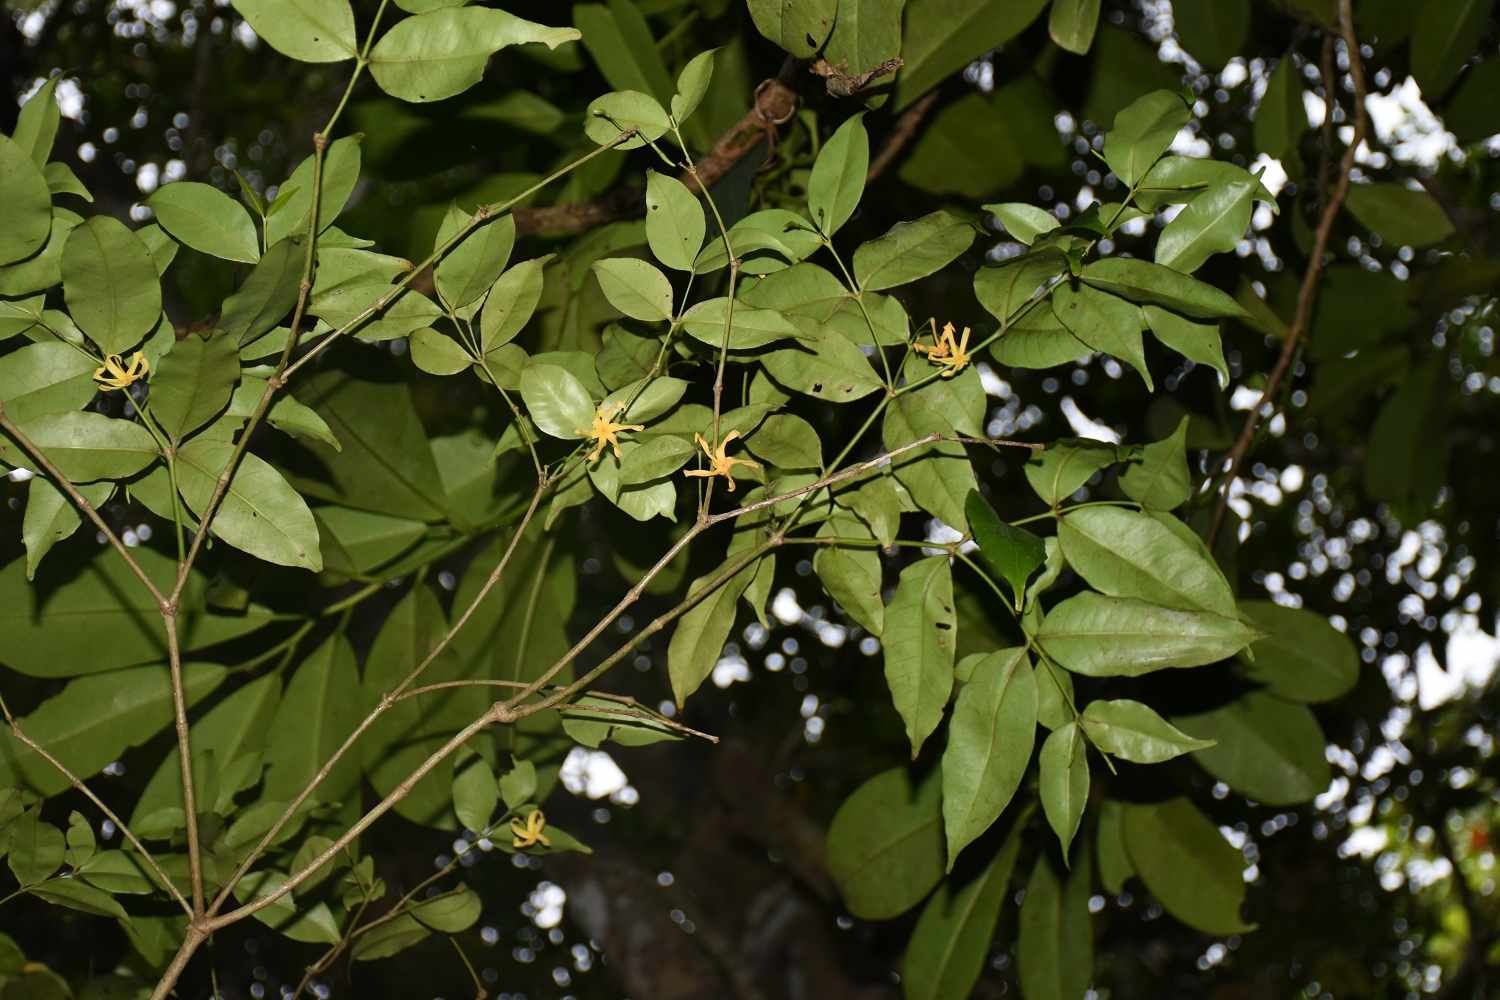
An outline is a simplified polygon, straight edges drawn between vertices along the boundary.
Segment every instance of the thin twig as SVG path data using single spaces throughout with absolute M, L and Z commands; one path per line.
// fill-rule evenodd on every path
M 1219 467 L 1223 470 L 1223 483 L 1215 508 L 1208 536 L 1210 545 L 1217 538 L 1229 500 L 1230 488 L 1254 437 L 1262 409 L 1270 403 L 1290 367 L 1308 325 L 1317 288 L 1324 271 L 1326 250 L 1332 227 L 1347 197 L 1356 154 L 1366 134 L 1365 83 L 1359 49 L 1352 25 L 1351 0 L 1340 0 L 1340 26 L 1346 46 L 1354 88 L 1355 122 L 1353 136 L 1340 162 L 1339 179 L 1332 194 L 1322 208 L 1322 215 L 1315 233 L 1308 266 L 1297 298 L 1294 317 L 1277 363 L 1267 381 L 1259 403 L 1251 409 L 1239 438 Z M 1331 113 L 1334 80 L 1325 80 L 1325 92 L 1329 94 L 1329 117 Z

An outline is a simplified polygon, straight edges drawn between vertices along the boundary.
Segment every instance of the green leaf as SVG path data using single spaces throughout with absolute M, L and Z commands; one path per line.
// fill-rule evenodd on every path
M 1213 286 L 1171 268 L 1135 258 L 1111 257 L 1094 261 L 1084 267 L 1081 277 L 1086 284 L 1135 302 L 1158 304 L 1189 316 L 1200 318 L 1243 317 L 1247 313 L 1231 296 Z
M 813 220 L 824 235 L 831 237 L 852 215 L 863 194 L 869 158 L 868 136 L 862 122 L 864 112 L 857 112 L 842 124 L 823 146 L 813 167 L 807 185 L 808 208 Z
M 682 740 L 682 734 L 655 720 L 654 713 L 638 706 L 632 706 L 634 711 L 643 712 L 653 719 L 634 718 L 598 709 L 620 709 L 625 707 L 618 702 L 586 694 L 561 711 L 563 730 L 576 742 L 584 746 L 598 747 L 607 739 L 626 746 L 641 746 L 669 740 Z
M 502 274 L 490 289 L 481 318 L 482 348 L 487 356 L 512 340 L 523 330 L 533 314 L 540 299 L 544 285 L 543 268 L 552 256 L 547 256 L 518 263 Z
M 334 290 L 308 309 L 333 327 L 350 331 L 367 340 L 388 340 L 409 335 L 413 331 L 430 325 L 442 315 L 442 310 L 429 298 L 410 288 L 399 289 L 389 284 L 368 284 Z
M 706 220 L 702 206 L 685 185 L 674 177 L 647 170 L 647 198 L 646 235 L 652 252 L 663 265 L 682 271 L 694 271 L 694 262 L 703 244 L 706 231 Z
M 1187 500 L 1192 487 L 1192 482 L 1186 459 L 1185 444 L 1189 418 L 1184 416 L 1171 436 L 1164 440 L 1145 446 L 1139 459 L 1127 463 L 1119 478 L 1121 489 L 1148 510 L 1169 511 L 1178 507 Z
M 1086 744 L 1075 722 L 1070 721 L 1052 731 L 1045 741 L 1039 756 L 1040 774 L 1040 798 L 1049 824 L 1058 837 L 1065 857 L 1079 824 L 1088 798 L 1090 777 L 1086 754 Z
M 426 525 L 422 522 L 329 505 L 316 508 L 314 515 L 317 522 L 325 569 L 353 574 L 369 573 L 388 563 L 408 550 L 426 534 Z
M 830 596 L 846 609 L 852 618 L 872 634 L 878 636 L 883 635 L 885 624 L 885 607 L 882 601 L 880 563 L 878 555 L 868 550 L 848 549 L 831 546 L 819 550 L 814 557 L 814 567 L 819 579 Z
M 1091 47 L 1098 25 L 1100 6 L 1099 0 L 1054 0 L 1049 19 L 1049 33 L 1054 42 L 1067 51 L 1084 55 Z
M 0 661 L 12 669 L 36 677 L 69 677 L 112 670 L 119 667 L 166 661 L 167 651 L 165 633 L 158 606 L 126 563 L 111 552 L 100 552 L 97 558 L 65 582 L 43 591 L 27 583 L 25 561 L 17 559 L 0 571 Z M 273 618 L 264 608 L 253 606 L 242 616 L 208 615 L 204 610 L 204 576 L 199 572 L 188 576 L 180 602 L 179 634 L 182 651 L 189 652 L 255 631 Z M 131 551 L 138 564 L 165 593 L 176 583 L 176 561 L 144 545 Z
M 715 590 L 707 595 L 681 617 L 668 647 L 668 669 L 674 696 L 679 708 L 709 675 L 733 629 L 739 599 L 755 575 L 756 563 L 752 562 Z M 688 591 L 689 598 L 697 596 L 707 584 L 723 570 L 722 566 L 712 573 L 694 580 Z
M 1171 725 L 1148 706 L 1134 700 L 1120 699 L 1111 701 L 1095 700 L 1084 709 L 1081 721 L 1084 732 L 1099 749 L 1120 758 L 1142 764 L 1159 763 L 1190 752 L 1213 746 L 1213 739 L 1201 740 L 1195 739 Z
M 180 181 L 160 188 L 144 203 L 154 210 L 161 226 L 179 242 L 199 251 L 222 259 L 254 263 L 261 257 L 255 225 L 244 206 L 218 189 L 204 183 Z
M 89 202 L 93 202 L 93 197 L 67 164 L 60 162 L 53 162 L 43 166 L 43 175 L 47 181 L 50 193 L 55 196 L 61 194 L 75 194 Z
M 351 950 L 351 956 L 354 961 L 373 961 L 395 955 L 420 943 L 432 933 L 409 914 L 402 914 L 387 923 L 377 926 L 356 940 Z
M 780 313 L 767 309 L 758 309 L 737 301 L 733 308 L 729 331 L 728 345 L 730 350 L 749 350 L 765 346 L 785 339 L 803 337 L 802 331 Z M 725 297 L 718 297 L 697 303 L 684 313 L 681 321 L 683 330 L 696 339 L 717 348 L 724 343 L 726 312 L 730 300 Z
M 505 803 L 509 809 L 515 809 L 532 799 L 537 787 L 537 776 L 535 767 L 530 761 L 513 758 L 513 769 L 499 779 L 499 790 Z
M 679 469 L 699 452 L 694 445 L 674 436 L 662 435 L 653 437 L 627 452 L 619 467 L 618 481 L 621 486 L 637 485 L 671 475 Z M 600 467 L 601 463 L 594 466 L 595 471 Z
M 425 447 L 426 435 L 406 385 L 367 382 L 338 371 L 329 371 L 292 383 L 298 400 L 314 407 L 343 445 L 342 452 L 316 442 L 307 443 L 328 468 L 334 489 L 329 489 L 326 479 L 318 481 L 319 496 L 343 505 L 416 520 L 435 521 L 448 517 L 446 494 L 430 448 Z M 307 490 L 306 481 L 298 477 L 298 484 Z
M 1121 804 L 1122 828 L 1131 863 L 1152 895 L 1177 919 L 1199 930 L 1218 936 L 1254 930 L 1239 917 L 1239 909 L 1244 899 L 1243 862 L 1238 851 L 1231 847 L 1214 825 L 1189 799 L 1180 797 L 1153 805 Z
M 1059 882 L 1046 855 L 1039 858 L 1026 889 L 1020 912 L 1017 957 L 1017 970 L 1022 987 L 1028 1000 L 1069 1000 L 1084 995 L 1093 979 L 1093 933 L 1088 901 L 1091 890 L 1087 854 L 1081 868 L 1070 877 L 1065 887 Z
M 953 684 L 953 666 L 957 637 L 957 622 L 948 557 L 944 555 L 919 560 L 902 570 L 896 592 L 885 612 L 884 650 L 885 674 L 896 710 L 903 718 L 915 760 L 924 742 L 941 721 Z
M 1004 325 L 1009 323 L 1019 312 L 1036 298 L 1039 290 L 1050 281 L 1068 271 L 1068 260 L 1059 250 L 1051 247 L 1017 257 L 999 266 L 984 266 L 975 273 L 974 290 L 980 304 Z M 1031 311 L 1047 308 L 1045 303 Z
M 1058 318 L 1072 334 L 1090 348 L 1112 355 L 1131 364 L 1146 383 L 1148 390 L 1155 390 L 1146 364 L 1141 333 L 1142 324 L 1139 309 L 1124 299 L 1083 284 L 1076 286 L 1064 281 L 1053 290 L 1053 308 Z
M 336 62 L 358 56 L 358 47 L 354 16 L 348 0 L 236 0 L 235 7 L 261 38 L 279 52 L 301 62 Z
M 1124 806 L 1118 801 L 1106 798 L 1100 809 L 1096 831 L 1096 860 L 1102 885 L 1110 895 L 1118 895 L 1123 891 L 1126 881 L 1136 873 L 1125 846 L 1122 822 Z
M 668 72 L 646 19 L 638 6 L 630 0 L 611 0 L 609 7 L 599 4 L 578 4 L 573 9 L 573 22 L 582 33 L 582 40 L 608 84 L 617 91 L 636 91 L 653 95 L 659 102 L 668 103 L 674 92 Z
M 362 715 L 358 700 L 352 695 L 360 686 L 353 650 L 345 638 L 330 637 L 305 658 L 293 675 L 272 722 L 266 753 L 265 799 L 295 799 L 355 729 Z M 345 754 L 315 791 L 315 799 L 324 802 L 351 801 L 346 797 L 358 791 L 359 758 Z
M 847 402 L 861 398 L 884 387 L 868 360 L 854 343 L 831 326 L 798 314 L 785 316 L 805 334 L 814 334 L 815 339 L 802 341 L 797 348 L 775 350 L 759 356 L 767 373 L 785 388 L 826 401 Z
M 604 401 L 605 405 L 618 401 L 624 402 L 635 396 L 629 407 L 618 419 L 631 422 L 646 422 L 654 420 L 676 406 L 689 386 L 687 381 L 667 376 L 658 376 L 642 385 L 643 380 L 628 384 L 617 389 L 606 396 Z
M 896 917 L 918 903 L 943 877 L 944 867 L 940 773 L 934 769 L 914 791 L 905 768 L 899 767 L 874 775 L 844 801 L 827 830 L 827 869 L 851 914 L 861 919 L 880 920 Z
M 618 257 L 595 261 L 591 267 L 605 296 L 613 306 L 632 318 L 650 322 L 668 321 L 673 317 L 673 296 L 671 283 L 663 273 L 648 262 L 634 258 Z
M 147 247 L 119 221 L 107 216 L 95 216 L 71 231 L 61 259 L 64 294 L 73 320 L 107 354 L 119 354 L 134 346 L 155 327 L 161 312 L 161 291 L 157 270 Z
M 742 228 L 731 227 L 729 240 L 735 256 L 742 260 L 741 271 L 760 276 L 786 269 L 797 257 L 796 253 L 771 234 L 763 230 L 751 227 Z M 728 266 L 730 255 L 723 235 L 710 241 L 694 261 L 693 269 L 696 274 L 706 274 Z
M 357 133 L 334 141 L 325 149 L 321 185 L 322 193 L 318 203 L 317 230 L 323 234 L 334 222 L 348 201 L 359 178 L 361 163 L 360 145 L 364 134 Z M 305 237 L 308 231 L 313 189 L 315 158 L 309 155 L 302 161 L 282 185 L 276 201 L 267 211 L 271 213 L 265 224 L 265 243 L 270 248 L 288 236 Z
M 1043 652 L 1069 671 L 1090 676 L 1136 676 L 1164 668 L 1199 666 L 1227 658 L 1260 637 L 1260 633 L 1236 620 L 1209 613 L 1172 610 L 1136 600 L 1113 598 L 1086 591 L 1059 603 L 1045 616 L 1036 638 Z
M 1004 227 L 1006 232 L 1023 244 L 1031 246 L 1036 237 L 1049 232 L 1059 227 L 1060 223 L 1056 217 L 1042 208 L 1026 203 L 1004 203 L 981 206 L 984 210 L 990 212 L 996 216 Z
M 837 0 L 749 0 L 749 11 L 754 24 L 762 35 L 798 58 L 808 58 L 818 53 L 832 30 L 838 6 Z
M 1187 543 L 1162 522 L 1146 514 L 1112 506 L 1089 506 L 1072 509 L 1060 520 L 1057 537 L 1068 563 L 1092 586 L 1110 596 L 1137 598 L 1160 606 L 1188 611 L 1203 611 L 1233 619 L 1237 614 L 1233 592 L 1220 570 L 1205 551 Z
M 479 82 L 490 56 L 503 47 L 535 42 L 544 43 L 551 49 L 582 36 L 575 28 L 553 28 L 524 20 L 504 11 L 480 7 L 460 7 L 434 10 L 401 20 L 384 35 L 369 54 L 370 71 L 378 85 L 388 94 L 415 103 L 436 101 L 459 94 Z
M 1009 804 L 1029 764 L 1034 745 L 1037 720 L 1037 684 L 1026 650 L 1019 647 L 991 653 L 973 666 L 968 681 L 958 694 L 949 728 L 948 743 L 943 754 L 943 808 L 950 872 L 960 851 L 989 828 Z
M 892 480 L 884 476 L 876 476 L 866 481 L 856 490 L 836 494 L 834 498 L 839 505 L 851 509 L 868 525 L 875 538 L 879 540 L 882 546 L 890 546 L 898 531 L 901 508 Z
M 590 103 L 584 112 L 584 129 L 589 138 L 601 146 L 611 143 L 627 130 L 638 129 L 637 134 L 613 147 L 623 151 L 641 147 L 658 139 L 670 129 L 670 119 L 658 101 L 647 94 L 633 90 L 624 90 L 603 95 Z
M 975 490 L 971 490 L 966 500 L 965 509 L 970 530 L 985 560 L 993 570 L 1010 584 L 1018 612 L 1022 608 L 1026 580 L 1047 559 L 1043 539 L 1022 528 L 1015 527 L 1001 520 L 986 500 Z
M 122 419 L 114 419 L 95 412 L 42 413 L 19 426 L 32 443 L 43 451 L 65 477 L 76 483 L 125 478 L 143 470 L 156 459 L 158 452 L 155 440 L 141 425 Z M 0 461 L 13 467 L 30 468 L 36 463 L 29 453 L 0 432 Z
M 1159 342 L 1196 363 L 1207 365 L 1219 373 L 1221 385 L 1228 385 L 1229 371 L 1224 358 L 1219 326 L 1216 322 L 1197 322 L 1155 305 L 1142 306 L 1142 314 Z
M 94 854 L 88 861 L 77 867 L 75 875 L 90 884 L 109 893 L 137 895 L 144 895 L 153 892 L 152 880 L 147 877 L 143 868 L 135 859 L 135 855 L 122 850 L 108 850 Z
M 854 252 L 853 267 L 856 280 L 863 290 L 879 290 L 906 284 L 934 273 L 962 254 L 974 242 L 975 232 L 970 224 L 945 212 L 939 211 L 910 222 L 899 222 L 880 238 L 863 244 Z
M 905 1000 L 966 1000 L 980 976 L 1009 888 L 1021 844 L 1022 824 L 1017 824 L 985 870 L 959 887 L 952 878 L 942 884 L 926 905 L 909 940 L 902 977 Z
M 303 498 L 291 487 L 277 470 L 251 452 L 242 456 L 211 525 L 215 533 L 227 543 L 272 563 L 320 572 L 323 568 L 316 524 Z M 233 453 L 232 443 L 201 438 L 186 442 L 178 451 L 178 480 L 182 496 L 194 513 L 202 517 L 217 482 Z
M 1443 119 L 1446 127 L 1454 133 L 1460 143 L 1465 144 L 1481 140 L 1500 131 L 1500 109 L 1491 98 L 1500 88 L 1500 60 L 1487 60 L 1478 66 L 1472 67 L 1455 95 L 1444 110 Z
M 441 376 L 457 374 L 475 363 L 475 359 L 456 340 L 429 327 L 425 327 L 411 333 L 409 343 L 413 363 L 422 371 Z
M 409 912 L 420 922 L 433 929 L 444 933 L 455 934 L 466 930 L 478 920 L 482 909 L 482 904 L 477 893 L 462 887 L 457 891 L 412 905 Z
M 513 214 L 508 213 L 499 218 L 488 221 L 473 230 L 445 256 L 435 269 L 435 287 L 439 294 L 452 308 L 461 308 L 480 298 L 500 276 L 510 257 L 515 240 L 515 223 Z
M 1289 52 L 1283 56 L 1270 76 L 1258 108 L 1254 124 L 1255 149 L 1273 158 L 1280 159 L 1296 151 L 1308 126 L 1308 121 L 1299 74 L 1294 60 Z
M 99 387 L 92 377 L 96 364 L 87 354 L 73 346 L 56 340 L 49 340 L 23 347 L 0 358 L 0 400 L 7 418 L 20 424 L 41 414 L 77 411 L 92 400 Z
M 124 920 L 129 919 L 123 907 L 108 893 L 79 879 L 69 878 L 56 878 L 29 889 L 31 893 L 47 902 L 94 915 L 114 917 Z
M 541 430 L 551 436 L 571 440 L 581 436 L 592 427 L 595 405 L 587 390 L 574 376 L 565 369 L 555 365 L 534 364 L 521 371 L 521 393 L 532 419 Z
M 6 225 L 0 231 L 0 264 L 8 264 L 30 257 L 46 244 L 53 228 L 53 217 L 51 197 L 47 182 L 40 168 L 32 159 L 31 150 L 6 137 L 0 136 L 0 202 L 6 206 Z
M 691 116 L 707 93 L 713 72 L 714 56 L 720 49 L 710 49 L 699 54 L 689 61 L 679 74 L 677 81 L 677 92 L 671 99 L 671 111 L 674 119 L 681 125 Z
M 910 450 L 892 460 L 894 475 L 909 492 L 917 504 L 950 526 L 961 526 L 966 523 L 965 506 L 969 492 L 974 488 L 974 475 L 962 445 L 952 441 L 938 441 L 924 447 Z M 883 429 L 884 446 L 889 451 L 936 433 L 949 437 L 956 436 L 950 424 L 914 394 L 900 395 L 887 409 Z
M 55 94 L 61 74 L 51 77 L 31 94 L 21 106 L 11 138 L 18 146 L 30 156 L 39 170 L 46 166 L 55 142 L 55 137 L 61 117 Z
M 279 702 L 282 686 L 279 676 L 270 674 L 244 685 L 221 700 L 193 724 L 190 730 L 190 744 L 195 760 L 205 759 L 208 754 L 224 764 L 224 775 L 241 774 L 241 780 L 220 780 L 220 802 L 199 803 L 202 809 L 219 811 L 237 794 L 259 782 L 262 751 Z M 181 813 L 183 802 L 180 762 L 176 745 L 167 751 L 135 804 L 129 823 L 137 828 L 145 818 L 162 810 L 176 808 Z
M 1359 657 L 1352 638 L 1332 626 L 1323 616 L 1311 610 L 1287 608 L 1270 601 L 1245 599 L 1238 604 L 1240 615 L 1268 634 L 1239 653 L 1240 672 L 1281 698 L 1296 702 L 1313 703 L 1332 701 L 1349 692 L 1359 680 Z
M 1483 34 L 1493 4 L 1481 0 L 1425 0 L 1412 23 L 1410 50 L 1411 71 L 1428 100 L 1436 100 L 1442 97 L 1470 59 Z
M 1042 369 L 1072 363 L 1083 357 L 1092 355 L 1092 349 L 1070 333 L 1055 316 L 1050 300 L 1041 303 L 1029 313 L 1016 320 L 1002 338 L 991 346 L 991 354 L 1004 366 L 1034 369 Z
M 1180 94 L 1167 90 L 1158 90 L 1144 95 L 1115 115 L 1113 127 L 1106 135 L 1103 155 L 1106 162 L 1126 189 L 1133 187 L 1144 177 L 1191 117 L 1191 110 Z M 1246 226 L 1242 225 L 1236 236 L 1242 237 Z M 1158 249 L 1158 263 L 1169 263 L 1160 259 L 1162 252 Z
M 284 239 L 270 246 L 238 290 L 224 301 L 218 327 L 227 333 L 241 345 L 247 345 L 275 327 L 293 308 L 298 298 L 305 259 L 305 249 L 295 239 Z
M 1211 188 L 1195 198 L 1164 228 L 1158 240 L 1155 255 L 1157 263 L 1187 274 L 1195 271 L 1213 255 L 1234 249 L 1242 240 L 1250 222 L 1259 183 L 1259 175 L 1251 179 L 1231 181 Z
M 1424 246 L 1440 242 L 1455 233 L 1454 225 L 1438 202 L 1425 191 L 1410 189 L 1398 183 L 1371 183 L 1351 186 L 1346 204 L 1349 212 L 1372 233 L 1377 233 L 1386 241 L 1399 245 Z
M 784 254 L 790 254 L 789 259 L 795 262 L 810 256 L 823 246 L 821 238 L 813 224 L 803 215 L 786 209 L 766 209 L 752 213 L 730 227 L 732 238 L 738 251 L 742 235 L 763 234 L 774 238 L 776 243 Z M 753 257 L 747 264 L 747 269 L 753 264 L 763 264 L 765 259 Z
M 1168 204 L 1187 204 L 1205 192 L 1233 181 L 1255 180 L 1257 185 L 1255 200 L 1266 202 L 1273 212 L 1279 214 L 1279 207 L 1274 197 L 1261 181 L 1244 169 L 1226 161 L 1173 155 L 1161 158 L 1142 181 L 1135 200 L 1136 205 L 1149 212 Z M 1122 217 L 1119 222 L 1128 221 Z
M 1330 769 L 1324 753 L 1328 741 L 1311 710 L 1307 706 L 1289 704 L 1263 691 L 1251 691 L 1230 703 L 1208 713 L 1174 717 L 1174 722 L 1187 733 L 1218 743 L 1193 754 L 1203 768 L 1241 794 L 1270 806 L 1288 806 L 1310 801 L 1329 787 Z
M 1047 0 L 911 0 L 906 5 L 901 54 L 904 64 L 897 78 L 896 111 L 900 110 L 987 51 L 999 47 L 1021 33 L 1045 7 Z
M 1022 148 L 996 101 L 971 91 L 942 109 L 925 129 L 899 170 L 900 179 L 920 190 L 939 195 L 955 193 L 971 199 L 982 199 L 1016 181 L 1025 169 L 1026 163 Z
M 802 418 L 792 414 L 775 414 L 766 418 L 759 427 L 746 441 L 746 446 L 758 457 L 782 469 L 822 469 L 821 441 L 813 427 Z
M 195 335 L 177 341 L 151 373 L 150 413 L 174 445 L 218 414 L 229 401 L 235 384 L 240 379 L 240 355 L 235 339 L 221 331 L 215 331 L 208 339 Z
M 1044 451 L 1032 451 L 1025 468 L 1028 481 L 1041 499 L 1051 506 L 1056 507 L 1090 479 L 1094 473 L 1106 468 L 1119 459 L 1115 446 L 1093 441 L 1063 438 L 1050 443 Z
M 857 77 L 882 66 L 899 55 L 901 47 L 901 17 L 904 0 L 863 0 L 857 3 L 841 2 L 833 28 L 823 52 L 824 59 L 847 76 Z M 889 88 L 889 76 L 868 80 L 868 86 L 876 92 Z
M 34 578 L 36 569 L 44 555 L 57 543 L 71 536 L 81 524 L 81 513 L 73 500 L 45 478 L 36 475 L 30 482 L 22 528 L 22 538 L 27 550 L 26 571 L 28 580 Z M 76 487 L 97 510 L 114 494 L 116 485 L 112 480 Z
M 64 835 L 56 826 L 40 821 L 38 807 L 24 813 L 10 828 L 8 865 L 22 887 L 37 885 L 49 877 L 62 865 L 66 848 Z
M 1178 0 L 1173 9 L 1175 27 L 1184 49 L 1203 65 L 1209 67 L 1222 67 L 1239 52 L 1244 44 L 1250 20 L 1250 0 Z M 1280 151 L 1271 155 L 1279 158 Z M 1255 124 L 1259 125 L 1259 113 Z
M 18 720 L 20 728 L 83 779 L 94 775 L 131 747 L 141 745 L 170 725 L 173 717 L 173 694 L 169 674 L 164 666 L 146 666 L 88 676 L 71 681 L 62 692 L 48 699 L 29 715 Z M 45 795 L 57 795 L 71 786 L 68 780 L 40 755 L 7 734 L 3 746 L 5 780 L 11 783 L 24 782 Z M 189 706 L 214 691 L 227 675 L 225 669 L 216 665 L 191 663 L 184 665 L 184 697 Z
M 488 763 L 482 757 L 478 757 L 453 776 L 452 789 L 454 810 L 459 820 L 467 830 L 478 832 L 488 829 L 499 800 L 499 791 L 496 778 Z

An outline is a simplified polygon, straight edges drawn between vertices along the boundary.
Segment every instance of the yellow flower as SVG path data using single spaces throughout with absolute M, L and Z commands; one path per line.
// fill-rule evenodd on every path
M 524 826 L 519 818 L 512 818 L 510 822 L 511 829 L 515 835 L 513 839 L 513 846 L 518 849 L 530 847 L 538 843 L 546 847 L 551 847 L 550 840 L 542 832 L 546 825 L 545 816 L 539 808 L 528 814 Z
M 725 437 L 716 450 L 711 450 L 709 445 L 700 434 L 695 433 L 695 437 L 713 467 L 709 470 L 686 470 L 685 475 L 692 477 L 710 477 L 722 475 L 728 480 L 728 488 L 731 492 L 736 489 L 732 474 L 733 465 L 741 464 L 753 468 L 760 468 L 756 461 L 728 457 L 725 453 L 728 444 L 740 435 L 738 430 L 732 430 Z
M 643 425 L 627 425 L 613 423 L 613 417 L 619 411 L 624 410 L 626 404 L 623 400 L 597 407 L 591 430 L 575 429 L 576 433 L 595 440 L 595 446 L 589 457 L 590 461 L 598 460 L 606 444 L 611 445 L 617 458 L 622 457 L 616 433 L 623 430 L 639 431 L 644 429 Z
M 146 374 L 149 369 L 149 364 L 143 354 L 137 350 L 133 356 L 130 365 L 126 368 L 120 355 L 107 355 L 104 366 L 95 369 L 94 378 L 102 384 L 105 390 L 116 390 L 125 388 Z
M 940 335 L 935 337 L 935 344 L 931 346 L 913 344 L 915 350 L 926 354 L 931 362 L 945 367 L 941 377 L 950 378 L 971 362 L 971 357 L 967 352 L 970 330 L 967 326 L 963 331 L 961 342 L 955 340 L 955 328 L 952 323 L 946 323 Z

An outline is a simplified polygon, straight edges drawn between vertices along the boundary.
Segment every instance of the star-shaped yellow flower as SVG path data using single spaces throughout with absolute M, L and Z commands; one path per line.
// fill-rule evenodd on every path
M 518 849 L 530 847 L 538 843 L 546 847 L 551 847 L 550 839 L 542 833 L 546 825 L 545 816 L 539 808 L 528 814 L 524 826 L 519 818 L 512 818 L 510 822 L 511 829 L 515 835 L 513 839 L 513 846 Z
M 105 364 L 95 370 L 94 378 L 102 384 L 105 390 L 113 390 L 124 389 L 148 372 L 149 364 L 143 354 L 137 350 L 133 356 L 130 365 L 126 368 L 120 355 L 108 355 L 105 359 Z
M 754 468 L 760 468 L 756 461 L 728 457 L 725 452 L 729 443 L 740 435 L 739 430 L 732 430 L 725 437 L 716 450 L 711 450 L 709 445 L 700 434 L 695 433 L 695 437 L 713 467 L 708 470 L 686 470 L 685 475 L 692 477 L 710 477 L 722 475 L 728 480 L 728 488 L 731 492 L 735 490 L 735 484 L 732 475 L 732 467 L 739 464 Z
M 620 459 L 622 455 L 616 433 L 622 430 L 639 431 L 644 429 L 643 425 L 627 425 L 614 423 L 613 418 L 617 412 L 622 411 L 626 405 L 622 400 L 599 406 L 594 417 L 592 428 L 588 430 L 576 429 L 576 433 L 595 440 L 595 446 L 589 457 L 590 461 L 598 460 L 606 444 L 613 447 L 615 456 Z
M 951 323 L 946 323 L 940 335 L 935 337 L 935 344 L 931 346 L 916 344 L 912 345 L 916 351 L 927 354 L 929 360 L 946 368 L 941 374 L 944 378 L 952 377 L 973 360 L 967 351 L 970 334 L 970 328 L 964 328 L 961 341 L 955 340 L 955 326 Z

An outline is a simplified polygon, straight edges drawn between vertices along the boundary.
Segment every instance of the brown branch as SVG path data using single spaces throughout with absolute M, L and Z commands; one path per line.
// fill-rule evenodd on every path
M 877 155 L 868 168 L 866 179 L 867 185 L 876 180 L 902 150 L 915 134 L 927 113 L 936 102 L 941 93 L 937 90 L 933 90 L 923 97 L 908 109 L 898 120 L 886 138 Z
M 1223 485 L 1215 507 L 1208 538 L 1210 546 L 1218 534 L 1229 499 L 1230 487 L 1253 440 L 1262 410 L 1274 397 L 1289 369 L 1308 325 L 1317 288 L 1324 271 L 1326 251 L 1332 227 L 1349 191 L 1356 154 L 1366 134 L 1365 83 L 1358 43 L 1354 35 L 1351 0 L 1340 0 L 1340 27 L 1348 53 L 1354 88 L 1355 119 L 1354 134 L 1340 162 L 1338 182 L 1332 194 L 1322 208 L 1322 215 L 1315 233 L 1309 261 L 1297 298 L 1294 316 L 1280 356 L 1264 388 L 1260 403 L 1251 409 L 1239 438 L 1227 456 L 1217 464 L 1223 471 Z M 1331 116 L 1334 80 L 1325 80 L 1325 91 L 1329 96 L 1327 118 Z
M 697 162 L 697 177 L 685 170 L 680 179 L 696 194 L 718 181 L 779 125 L 789 120 L 797 109 L 798 97 L 791 85 L 793 81 L 789 67 L 797 64 L 789 57 L 780 74 L 764 82 L 757 92 L 754 107 L 715 143 L 714 147 Z M 633 186 L 616 190 L 590 201 L 535 208 L 518 208 L 513 211 L 517 235 L 558 234 L 582 231 L 597 225 L 645 214 L 645 189 Z
M 836 66 L 819 57 L 809 68 L 810 73 L 824 77 L 826 91 L 831 97 L 840 98 L 853 96 L 866 90 L 874 80 L 894 73 L 905 64 L 899 56 L 885 61 L 870 70 L 853 75 L 848 74 L 848 59 L 843 59 Z

